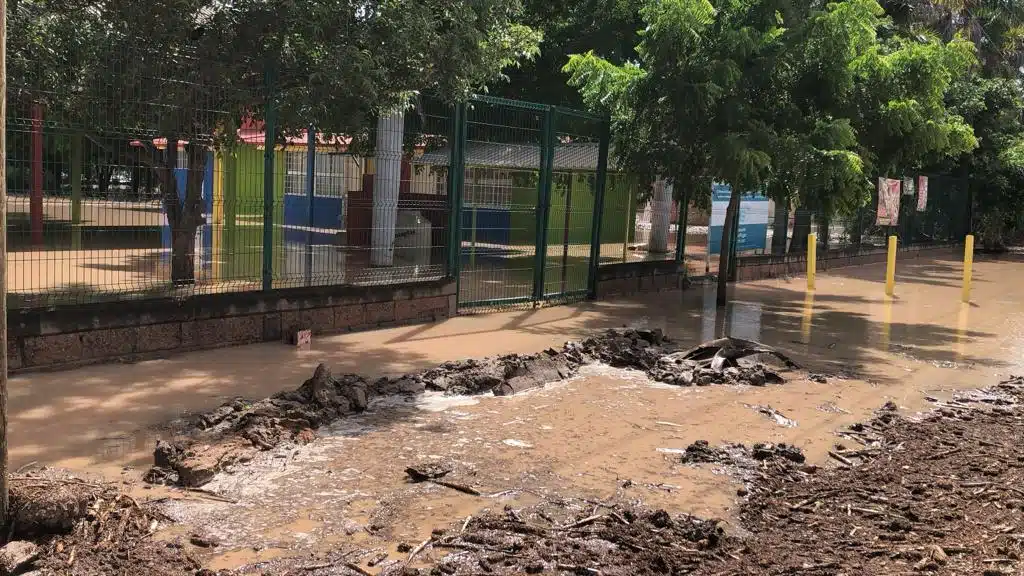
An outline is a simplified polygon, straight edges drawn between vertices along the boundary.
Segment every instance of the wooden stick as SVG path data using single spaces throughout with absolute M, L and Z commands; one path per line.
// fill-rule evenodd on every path
M 557 529 L 562 530 L 567 530 L 576 528 L 584 526 L 594 522 L 599 519 L 605 517 L 605 515 L 597 514 L 583 519 L 572 524 L 560 527 L 557 527 Z
M 596 576 L 602 574 L 600 570 L 592 568 L 581 566 L 566 564 L 559 563 L 555 565 L 557 569 L 562 571 L 577 572 L 577 573 L 582 570 L 588 574 L 591 574 Z
M 475 489 L 468 486 L 463 485 L 432 478 L 431 482 L 435 484 L 459 491 L 474 496 L 480 496 L 483 494 Z
M 934 454 L 927 459 L 934 460 L 942 458 L 959 452 L 963 449 L 961 447 L 957 447 Z
M 848 467 L 853 467 L 853 463 L 848 459 L 833 451 L 829 451 L 828 454 L 829 456 L 842 464 Z
M 411 562 L 414 558 L 416 556 L 433 540 L 433 537 L 431 536 L 418 545 L 415 549 L 413 549 L 408 558 L 407 562 Z

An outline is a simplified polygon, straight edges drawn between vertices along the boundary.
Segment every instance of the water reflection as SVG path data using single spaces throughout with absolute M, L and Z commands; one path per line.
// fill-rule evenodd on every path
M 970 303 L 961 303 L 958 314 L 956 339 L 957 347 L 957 356 L 960 361 L 965 357 L 965 350 L 967 339 L 967 328 L 969 320 Z
M 808 344 L 810 343 L 812 323 L 812 319 L 814 310 L 814 292 L 809 290 L 805 293 L 805 297 L 802 311 L 801 326 L 801 339 L 803 343 Z
M 701 323 L 701 341 L 706 341 L 727 336 L 744 339 L 757 341 L 761 340 L 763 311 L 762 303 L 758 302 L 735 301 L 729 303 L 724 307 L 716 306 L 716 294 L 714 289 L 705 290 L 703 303 Z
M 894 298 L 890 296 L 885 296 L 883 303 L 883 317 L 880 342 L 882 350 L 888 351 L 890 346 L 893 302 Z

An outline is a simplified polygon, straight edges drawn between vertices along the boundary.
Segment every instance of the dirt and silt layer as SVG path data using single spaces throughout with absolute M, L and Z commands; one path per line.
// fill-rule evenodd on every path
M 154 537 L 145 532 L 122 556 L 143 567 L 147 547 L 202 557 L 208 567 L 257 562 L 246 573 L 352 574 L 361 571 L 395 573 L 414 568 L 425 573 L 605 573 L 609 574 L 799 572 L 900 573 L 911 571 L 925 556 L 906 564 L 930 543 L 949 548 L 937 570 L 975 573 L 958 563 L 967 558 L 1000 569 L 998 547 L 960 555 L 948 541 L 934 540 L 942 529 L 963 539 L 972 527 L 942 528 L 932 516 L 901 533 L 908 539 L 890 541 L 872 524 L 858 527 L 875 512 L 893 514 L 901 507 L 882 508 L 874 495 L 892 500 L 901 494 L 841 495 L 850 506 L 849 516 L 832 518 L 835 494 L 787 511 L 821 491 L 864 484 L 874 490 L 880 476 L 856 477 L 887 462 L 916 469 L 961 477 L 948 494 L 940 486 L 927 495 L 946 508 L 965 499 L 960 483 L 980 482 L 969 475 L 977 456 L 965 450 L 942 456 L 936 431 L 963 424 L 1003 450 L 1014 437 L 1016 406 L 989 423 L 972 411 L 970 423 L 960 422 L 955 403 L 939 421 L 919 423 L 892 417 L 880 433 L 878 421 L 849 431 L 842 450 L 819 440 L 826 429 L 850 429 L 864 414 L 843 414 L 854 405 L 849 381 L 811 382 L 800 372 L 781 372 L 791 383 L 763 388 L 725 387 L 716 390 L 652 385 L 647 377 L 590 367 L 564 384 L 497 401 L 470 404 L 468 398 L 436 392 L 375 400 L 366 413 L 351 415 L 319 429 L 316 441 L 298 448 L 291 439 L 264 451 L 245 441 L 246 454 L 205 486 L 209 493 L 172 491 L 156 510 L 180 523 L 167 530 L 168 520 L 160 518 Z M 890 546 L 889 557 L 854 569 L 849 559 L 811 558 L 798 565 L 786 563 L 796 549 L 785 534 L 806 523 L 814 542 L 826 522 L 841 527 L 844 534 Z M 794 442 L 807 452 L 807 460 L 852 470 L 818 470 L 796 457 L 799 452 L 778 443 Z M 441 477 L 412 485 L 405 469 L 424 466 Z M 770 508 L 761 500 L 763 487 L 787 497 Z M 941 458 L 918 462 L 917 442 Z M 753 520 L 754 504 L 779 523 Z M 469 495 L 431 480 L 476 490 L 481 496 Z M 445 412 L 425 412 L 410 406 L 450 406 Z M 798 425 L 789 428 L 770 415 L 783 413 Z M 984 511 L 1009 510 L 1003 500 L 979 509 Z M 878 391 L 862 393 L 877 408 Z M 678 515 L 683 510 L 723 523 Z M 292 556 L 266 564 L 257 561 L 280 555 Z M 84 566 L 81 545 L 73 565 Z M 778 556 L 752 554 L 779 548 Z M 864 448 L 852 438 L 880 444 Z M 195 573 L 192 564 L 172 573 Z M 744 422 L 741 427 L 722 425 L 722 421 Z

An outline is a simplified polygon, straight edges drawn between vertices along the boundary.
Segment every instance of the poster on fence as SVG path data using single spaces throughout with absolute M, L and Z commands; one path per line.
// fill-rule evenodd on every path
M 769 218 L 770 214 L 769 199 L 762 193 L 748 192 L 742 194 L 739 212 L 739 227 L 736 251 L 766 250 Z M 728 205 L 732 190 L 729 184 L 712 184 L 712 212 L 710 222 L 708 248 L 709 254 L 719 254 L 721 250 L 721 237 Z
M 902 194 L 905 196 L 913 196 L 915 193 L 915 182 L 914 178 L 910 177 L 905 177 L 902 181 Z
M 924 212 L 927 208 L 928 186 L 928 176 L 918 176 L 918 193 L 917 206 L 916 210 L 919 212 Z
M 898 222 L 899 210 L 900 204 L 901 184 L 900 180 L 885 178 L 881 176 L 878 180 L 878 199 L 876 225 L 881 226 L 896 226 Z

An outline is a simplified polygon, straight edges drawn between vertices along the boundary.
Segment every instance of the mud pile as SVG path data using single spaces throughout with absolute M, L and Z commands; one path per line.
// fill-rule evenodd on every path
M 108 574 L 135 576 L 179 576 L 195 574 L 201 565 L 179 546 L 152 540 L 150 536 L 166 519 L 152 507 L 141 505 L 109 484 L 91 483 L 50 469 L 29 475 L 12 477 L 10 485 L 12 524 L 8 526 L 10 542 L 0 549 L 0 572 L 7 574 L 65 574 L 86 576 Z
M 532 355 L 512 354 L 488 358 L 448 362 L 431 369 L 395 378 L 382 378 L 372 383 L 355 373 L 336 376 L 322 363 L 311 377 L 296 390 L 279 393 L 251 404 L 238 398 L 194 419 L 190 440 L 176 443 L 160 442 L 155 450 L 155 466 L 144 476 L 147 482 L 201 486 L 226 466 L 251 459 L 253 450 L 270 450 L 286 442 L 307 443 L 315 438 L 315 429 L 350 415 L 365 411 L 375 398 L 399 395 L 418 395 L 430 390 L 450 395 L 511 395 L 573 377 L 583 365 L 602 362 L 614 367 L 641 370 L 655 380 L 680 385 L 739 384 L 761 385 L 784 380 L 761 363 L 739 365 L 733 358 L 747 351 L 773 350 L 754 343 L 729 339 L 718 340 L 688 352 L 676 353 L 661 330 L 610 330 L 606 333 Z M 727 352 L 730 357 L 717 365 L 708 353 Z

